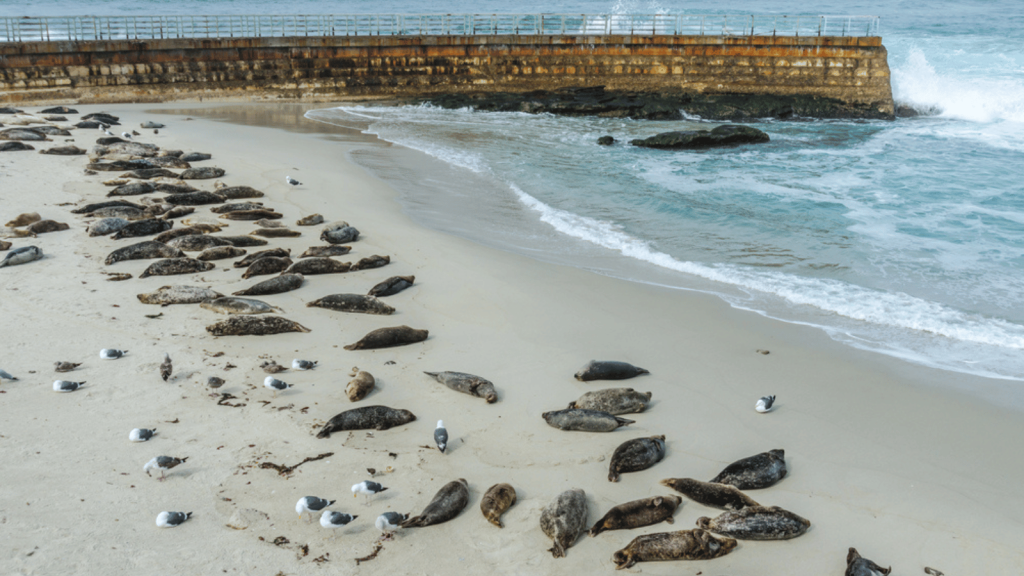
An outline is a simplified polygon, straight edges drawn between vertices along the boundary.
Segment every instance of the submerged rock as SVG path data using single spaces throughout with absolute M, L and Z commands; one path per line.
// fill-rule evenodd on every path
M 603 136 L 597 139 L 597 145 L 608 146 L 612 145 L 617 141 L 611 136 Z
M 762 143 L 770 141 L 769 135 L 760 130 L 747 126 L 729 124 L 716 127 L 710 131 L 705 130 L 665 132 L 645 139 L 635 139 L 630 142 L 634 146 L 650 148 L 669 149 L 700 149 L 729 146 L 740 144 Z

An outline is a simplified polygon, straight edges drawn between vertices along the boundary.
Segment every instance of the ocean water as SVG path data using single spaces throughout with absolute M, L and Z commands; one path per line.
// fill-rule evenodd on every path
M 929 116 L 885 122 L 819 121 L 756 122 L 773 139 L 769 144 L 703 152 L 671 152 L 633 148 L 620 142 L 669 130 L 713 127 L 697 117 L 674 123 L 443 110 L 430 107 L 363 106 L 310 111 L 307 118 L 360 129 L 402 147 L 355 155 L 371 169 L 393 164 L 397 154 L 425 153 L 444 164 L 443 176 L 425 182 L 412 175 L 398 184 L 410 215 L 428 225 L 498 247 L 623 278 L 718 294 L 732 305 L 788 321 L 817 326 L 835 340 L 929 366 L 1003 379 L 1024 380 L 1024 9 L 1013 1 L 905 2 L 819 2 L 810 13 L 804 3 L 743 1 L 705 8 L 691 3 L 582 1 L 501 3 L 442 0 L 426 8 L 420 2 L 318 2 L 299 0 L 289 3 L 287 13 L 449 13 L 472 12 L 815 14 L 880 15 L 896 101 L 929 111 Z M 280 4 L 261 0 L 105 1 L 37 0 L 22 2 L 0 1 L 0 15 L 281 13 Z M 612 134 L 621 144 L 600 148 L 595 139 Z

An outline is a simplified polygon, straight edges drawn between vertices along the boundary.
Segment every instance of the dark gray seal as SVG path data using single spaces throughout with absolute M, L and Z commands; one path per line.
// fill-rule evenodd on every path
M 811 525 L 809 521 L 793 513 L 776 506 L 767 507 L 761 506 L 753 506 L 734 511 L 728 511 L 714 518 L 702 517 L 696 521 L 699 528 L 737 539 L 756 540 L 785 540 L 797 537 L 805 533 Z
M 891 572 L 891 566 L 888 568 L 883 568 L 874 562 L 861 556 L 855 548 L 850 547 L 848 552 L 847 561 L 848 565 L 844 576 L 876 576 L 880 575 L 885 576 Z
M 216 193 L 227 199 L 242 199 L 263 197 L 264 193 L 247 186 L 234 186 L 232 187 L 226 187 L 218 189 Z
M 232 246 L 217 246 L 205 250 L 195 258 L 204 261 L 212 261 L 238 257 L 246 254 L 246 250 Z
M 446 522 L 454 518 L 468 505 L 469 497 L 468 484 L 466 480 L 461 478 L 447 484 L 440 489 L 420 515 L 410 518 L 402 523 L 402 528 L 425 527 Z
M 312 275 L 338 273 L 344 273 L 349 271 L 351 267 L 351 263 L 337 261 L 330 258 L 307 258 L 299 261 L 293 264 L 288 270 L 289 273 L 294 273 L 306 275 Z
M 31 151 L 36 149 L 31 145 L 23 142 L 17 141 L 12 141 L 8 142 L 4 142 L 0 143 L 0 152 L 21 151 Z
M 640 393 L 631 388 L 611 388 L 586 393 L 577 400 L 569 404 L 567 408 L 574 408 L 600 411 L 615 415 L 645 412 L 653 392 Z
M 273 249 L 263 250 L 250 254 L 241 260 L 233 263 L 233 267 L 238 268 L 246 268 L 258 259 L 269 257 L 290 257 L 291 249 L 275 248 Z
M 237 211 L 260 210 L 264 208 L 263 202 L 243 202 L 241 203 L 229 203 L 214 207 L 210 209 L 211 212 L 221 214 Z
M 291 320 L 275 316 L 235 316 L 206 327 L 206 330 L 214 336 L 267 335 L 294 332 L 310 333 L 309 329 Z
M 599 361 L 593 360 L 588 363 L 575 374 L 575 378 L 580 381 L 605 380 L 619 380 L 631 378 L 643 374 L 649 374 L 648 370 L 634 366 L 625 362 L 611 361 Z
M 221 238 L 205 234 L 191 234 L 171 239 L 166 242 L 167 245 L 181 250 L 187 252 L 200 252 L 211 248 L 223 246 L 233 246 L 232 243 Z
M 351 251 L 351 246 L 331 245 L 326 246 L 314 246 L 309 248 L 299 256 L 300 258 L 321 257 L 327 257 L 345 255 Z
M 213 231 L 218 231 L 206 226 L 190 226 L 186 227 L 172 229 L 162 233 L 153 238 L 154 241 L 167 244 L 172 240 L 186 236 L 207 234 Z
M 255 260 L 243 273 L 242 278 L 247 279 L 254 276 L 261 275 L 275 274 L 287 270 L 292 263 L 291 259 L 287 257 L 266 257 Z
M 727 510 L 738 510 L 748 507 L 761 505 L 733 486 L 717 483 L 701 481 L 689 478 L 671 478 L 662 480 L 661 484 L 679 492 L 696 502 L 711 507 Z
M 573 545 L 586 528 L 588 512 L 585 492 L 581 489 L 575 488 L 563 492 L 543 509 L 540 519 L 540 526 L 545 535 L 552 539 L 554 544 L 550 551 L 555 558 L 565 557 L 567 549 Z
M 115 250 L 108 255 L 105 261 L 105 265 L 111 265 L 117 262 L 123 261 L 143 259 L 170 258 L 184 258 L 185 254 L 180 250 L 155 241 L 144 241 Z
M 617 447 L 612 456 L 609 468 L 609 481 L 617 482 L 621 473 L 632 472 L 644 470 L 653 466 L 664 458 L 666 448 L 664 435 L 645 438 L 639 438 L 627 441 Z
M 10 251 L 0 263 L 0 267 L 5 267 L 23 264 L 43 258 L 43 251 L 39 248 L 35 246 L 28 246 L 26 247 L 18 248 Z
M 495 403 L 498 399 L 496 391 L 492 382 L 481 377 L 466 373 L 447 371 L 435 373 L 423 372 L 453 390 L 485 399 L 489 403 Z
M 222 296 L 204 301 L 200 304 L 201 307 L 218 313 L 227 314 L 264 314 L 280 311 L 280 309 L 264 302 L 253 299 L 233 297 L 225 297 Z
M 428 330 L 414 329 L 404 325 L 403 326 L 382 328 L 371 331 L 356 343 L 344 346 L 345 350 L 357 350 L 383 348 L 412 344 L 426 340 L 428 336 Z
M 382 267 L 390 263 L 390 256 L 386 256 L 372 255 L 372 256 L 360 259 L 360 260 L 351 266 L 351 271 L 354 271 L 370 269 Z
M 194 213 L 195 209 L 196 208 L 184 206 L 176 206 L 164 213 L 161 217 L 166 220 L 167 219 L 171 219 L 178 218 Z
M 359 231 L 353 227 L 346 225 L 339 228 L 333 228 L 329 230 L 325 229 L 320 236 L 320 240 L 332 244 L 344 244 L 356 241 L 359 235 Z
M 396 294 L 413 285 L 416 276 L 395 276 L 385 280 L 371 288 L 368 294 L 377 297 L 384 297 Z
M 262 208 L 250 208 L 252 209 L 226 211 L 220 214 L 219 218 L 228 220 L 251 221 L 263 219 L 281 219 L 283 215 L 270 209 Z
M 49 219 L 45 219 L 31 224 L 25 228 L 26 230 L 35 234 L 41 234 L 59 231 L 67 230 L 70 228 L 68 224 L 59 222 Z
M 222 297 L 223 295 L 211 289 L 193 286 L 174 285 L 161 287 L 154 292 L 138 294 L 137 297 L 141 303 L 165 306 L 175 304 L 194 304 Z
M 303 233 L 285 228 L 260 228 L 250 232 L 250 235 L 269 238 L 288 238 L 299 237 Z
M 151 193 L 155 191 L 155 186 L 149 182 L 132 182 L 127 184 L 121 185 L 114 188 L 109 192 L 107 194 L 108 197 L 141 195 Z
M 38 153 L 48 155 L 65 155 L 63 156 L 81 155 L 85 154 L 87 151 L 76 146 L 72 145 L 67 145 L 63 146 L 57 146 L 42 150 Z
M 767 488 L 773 485 L 786 476 L 787 472 L 783 449 L 776 449 L 760 454 L 739 460 L 729 465 L 710 481 L 730 485 L 742 490 Z
M 348 383 L 345 391 L 347 396 L 350 401 L 355 402 L 363 399 L 372 391 L 375 386 L 375 379 L 370 373 L 363 371 L 359 371 L 353 380 Z
M 517 495 L 515 489 L 510 485 L 506 483 L 499 483 L 490 487 L 485 493 L 482 498 L 480 506 L 483 515 L 490 523 L 502 529 L 501 515 L 517 502 Z
M 667 496 L 658 496 L 629 502 L 613 507 L 599 520 L 590 529 L 589 534 L 592 538 L 604 531 L 623 529 L 632 529 L 657 524 L 661 522 L 673 524 L 674 520 L 673 516 L 682 500 L 679 496 L 671 495 Z
M 97 203 L 91 203 L 71 211 L 71 213 L 80 214 L 90 213 L 103 208 L 112 207 L 128 207 L 137 209 L 141 211 L 145 208 L 144 206 L 123 200 L 113 200 Z
M 141 169 L 137 169 L 120 175 L 120 178 L 132 178 L 146 180 L 164 177 L 173 178 L 177 178 L 178 174 L 170 170 L 163 168 L 145 168 Z
M 120 230 L 111 237 L 117 239 L 155 235 L 173 228 L 174 221 L 151 218 L 133 222 Z
M 339 413 L 328 421 L 318 433 L 317 438 L 329 438 L 333 432 L 351 430 L 386 430 L 396 426 L 400 426 L 415 421 L 416 417 L 412 412 L 402 409 L 395 409 L 380 405 L 356 408 Z
M 181 173 L 180 178 L 184 180 L 197 179 L 209 179 L 223 177 L 226 171 L 217 167 L 201 167 L 199 168 L 191 168 L 186 170 Z
M 382 301 L 372 296 L 357 294 L 332 294 L 305 304 L 309 307 L 317 307 L 344 312 L 383 315 L 390 315 L 396 310 Z
M 674 532 L 649 534 L 640 536 L 631 541 L 626 547 L 614 553 L 612 559 L 618 569 L 630 568 L 638 562 L 676 560 L 708 560 L 724 556 L 737 547 L 737 540 L 730 538 L 719 538 L 704 530 L 695 529 Z
M 610 432 L 620 427 L 635 423 L 635 421 L 617 417 L 605 412 L 580 409 L 566 409 L 564 410 L 546 412 L 541 415 L 550 426 L 567 431 Z
M 144 278 L 151 276 L 161 276 L 185 274 L 212 270 L 216 265 L 211 262 L 206 262 L 186 257 L 182 258 L 180 257 L 160 260 L 150 265 L 139 277 Z
M 282 293 L 298 289 L 303 285 L 304 278 L 301 274 L 284 274 L 283 275 L 258 283 L 247 289 L 232 293 L 237 296 L 256 296 Z
M 219 194 L 203 191 L 190 192 L 169 195 L 163 198 L 163 202 L 174 205 L 196 206 L 200 205 L 219 204 L 224 202 L 225 198 Z
M 264 246 L 268 244 L 268 241 L 264 239 L 251 236 L 222 236 L 221 238 L 230 242 L 233 246 L 240 247 L 249 247 Z

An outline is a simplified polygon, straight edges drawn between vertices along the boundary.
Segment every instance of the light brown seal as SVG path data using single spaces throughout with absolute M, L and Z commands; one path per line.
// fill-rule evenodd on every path
M 891 573 L 891 566 L 888 568 L 883 568 L 872 561 L 861 556 L 855 548 L 850 547 L 848 552 L 847 561 L 848 565 L 844 576 L 876 576 L 880 575 L 885 576 Z M 933 572 L 925 571 L 930 574 Z
M 490 523 L 502 529 L 501 515 L 517 502 L 517 495 L 515 489 L 510 485 L 506 483 L 499 483 L 490 487 L 485 493 L 482 498 L 480 506 L 483 515 Z
M 469 499 L 468 484 L 466 480 L 461 478 L 447 484 L 440 489 L 420 515 L 410 518 L 402 523 L 402 528 L 425 527 L 446 522 L 456 517 L 468 504 Z
M 349 410 L 337 414 L 328 421 L 317 434 L 317 438 L 329 438 L 333 432 L 352 430 L 376 430 L 383 431 L 415 421 L 417 417 L 411 412 L 404 409 L 395 409 L 380 405 L 362 407 Z
M 612 560 L 616 565 L 616 569 L 625 569 L 634 566 L 637 562 L 673 560 L 707 560 L 724 556 L 737 547 L 737 540 L 730 538 L 719 538 L 704 530 L 695 529 L 674 532 L 649 534 L 640 536 L 631 541 L 626 547 L 614 553 Z
M 682 499 L 678 496 L 671 495 L 667 496 L 658 496 L 629 502 L 613 507 L 602 518 L 596 522 L 590 530 L 589 535 L 593 537 L 606 530 L 629 529 L 652 525 L 662 522 L 673 524 L 674 520 L 673 516 Z
M 575 488 L 563 492 L 543 509 L 540 519 L 540 526 L 545 535 L 552 539 L 554 543 L 553 547 L 549 550 L 555 558 L 565 557 L 567 549 L 573 545 L 579 537 L 586 529 L 588 510 L 585 492 L 581 489 Z
M 783 449 L 776 449 L 760 454 L 739 460 L 729 465 L 710 481 L 734 486 L 742 490 L 767 488 L 773 485 L 786 476 L 787 471 Z
M 453 390 L 485 399 L 489 403 L 497 402 L 498 398 L 496 391 L 492 382 L 481 377 L 466 373 L 447 371 L 435 373 L 429 372 L 423 372 Z
M 66 230 L 70 228 L 68 224 L 55 221 L 54 220 L 46 219 L 31 224 L 26 227 L 27 230 L 36 234 L 40 234 Z
M 697 526 L 702 529 L 733 538 L 753 540 L 788 540 L 804 534 L 811 525 L 809 521 L 793 513 L 776 506 L 751 506 L 735 511 L 727 511 L 714 518 L 702 517 L 697 520 Z
M 639 413 L 645 411 L 652 396 L 652 392 L 640 393 L 631 388 L 611 388 L 584 393 L 578 400 L 569 403 L 568 408 L 574 408 L 606 412 L 612 415 L 618 415 L 630 413 Z
M 627 441 L 617 447 L 612 456 L 609 467 L 609 481 L 618 482 L 620 473 L 640 471 L 650 468 L 663 459 L 665 455 L 665 435 L 640 438 Z
M 344 346 L 345 350 L 357 350 L 383 348 L 406 345 L 426 340 L 428 336 L 428 330 L 419 330 L 404 326 L 382 328 L 371 331 L 356 343 Z
M 355 402 L 363 399 L 372 391 L 375 386 L 375 379 L 370 373 L 363 371 L 359 371 L 354 379 L 349 382 L 346 387 L 346 395 L 350 401 Z
M 293 332 L 311 332 L 308 328 L 290 320 L 275 316 L 235 316 L 206 327 L 207 331 L 215 336 L 240 335 L 266 335 Z
M 659 483 L 683 494 L 692 500 L 706 506 L 727 510 L 738 510 L 752 506 L 760 506 L 757 502 L 733 486 L 719 483 L 705 482 L 689 478 L 672 478 L 663 480 Z
M 5 224 L 6 227 L 22 227 L 42 220 L 41 216 L 37 213 L 23 213 Z

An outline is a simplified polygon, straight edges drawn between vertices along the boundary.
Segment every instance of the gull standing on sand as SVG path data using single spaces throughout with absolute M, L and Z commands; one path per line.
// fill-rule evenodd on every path
M 276 399 L 276 393 L 287 389 L 291 387 L 291 385 L 286 383 L 271 376 L 267 376 L 264 381 L 264 387 L 274 390 L 274 396 Z
M 114 137 L 113 136 L 115 135 L 107 129 L 104 128 L 103 131 L 106 135 Z
M 132 135 L 127 132 L 123 132 L 122 131 L 121 136 L 127 140 L 132 140 Z
M 158 516 L 156 520 L 156 524 L 158 527 L 165 528 L 176 527 L 183 523 L 191 517 L 192 512 L 186 512 L 188 513 L 163 511 Z
M 2 369 L 0 369 L 0 380 L 6 379 L 9 380 L 13 381 L 17 381 L 18 379 L 6 371 Z
M 357 497 L 359 493 L 367 496 L 366 504 L 368 504 L 370 496 L 374 495 L 380 492 L 386 491 L 388 488 L 381 485 L 381 484 L 368 480 L 356 484 L 352 486 L 353 497 Z
M 55 372 L 68 372 L 73 370 L 82 364 L 63 361 L 55 362 Z
M 136 428 L 131 431 L 129 435 L 129 440 L 133 442 L 144 442 L 149 440 L 155 435 L 156 429 L 144 429 Z
M 357 518 L 358 516 L 337 512 L 327 510 L 323 512 L 320 521 L 320 525 L 325 528 L 333 529 L 342 527 L 346 525 Z
M 313 496 L 306 496 L 299 499 L 295 507 L 296 512 L 301 518 L 304 513 L 309 511 L 310 515 L 309 521 L 312 521 L 313 516 L 313 512 L 318 512 L 337 502 L 334 500 L 329 501 L 325 499 Z
M 102 349 L 99 354 L 101 359 L 106 359 L 111 360 L 120 358 L 127 354 L 128 350 L 108 349 Z
M 765 396 L 758 400 L 755 406 L 756 411 L 760 413 L 766 413 L 772 410 L 773 404 L 775 400 L 775 395 Z
M 293 369 L 302 370 L 309 370 L 314 368 L 318 365 L 318 361 L 312 361 L 296 359 L 293 359 L 292 366 Z
M 401 526 L 401 523 L 408 519 L 409 515 L 395 512 L 385 512 L 376 519 L 375 525 L 378 530 L 380 530 L 385 538 L 390 538 L 393 533 Z
M 440 451 L 443 453 L 445 452 L 448 440 L 448 433 L 444 425 L 442 420 L 439 420 L 436 428 L 434 432 L 434 439 Z
M 295 186 L 301 185 L 302 183 L 295 179 L 289 176 L 286 176 L 286 183 Z
M 169 354 L 165 353 L 165 358 L 163 362 L 160 367 L 160 374 L 162 378 L 165 382 L 169 379 L 172 373 L 172 363 Z
M 188 457 L 182 458 L 163 456 L 157 456 L 150 460 L 144 467 L 144 472 L 150 475 L 149 471 L 152 467 L 161 471 L 161 476 L 159 480 L 164 480 L 166 476 L 166 471 L 167 471 L 188 460 Z
M 58 380 L 53 382 L 53 390 L 56 392 L 73 392 L 84 386 L 85 381 L 77 382 Z

